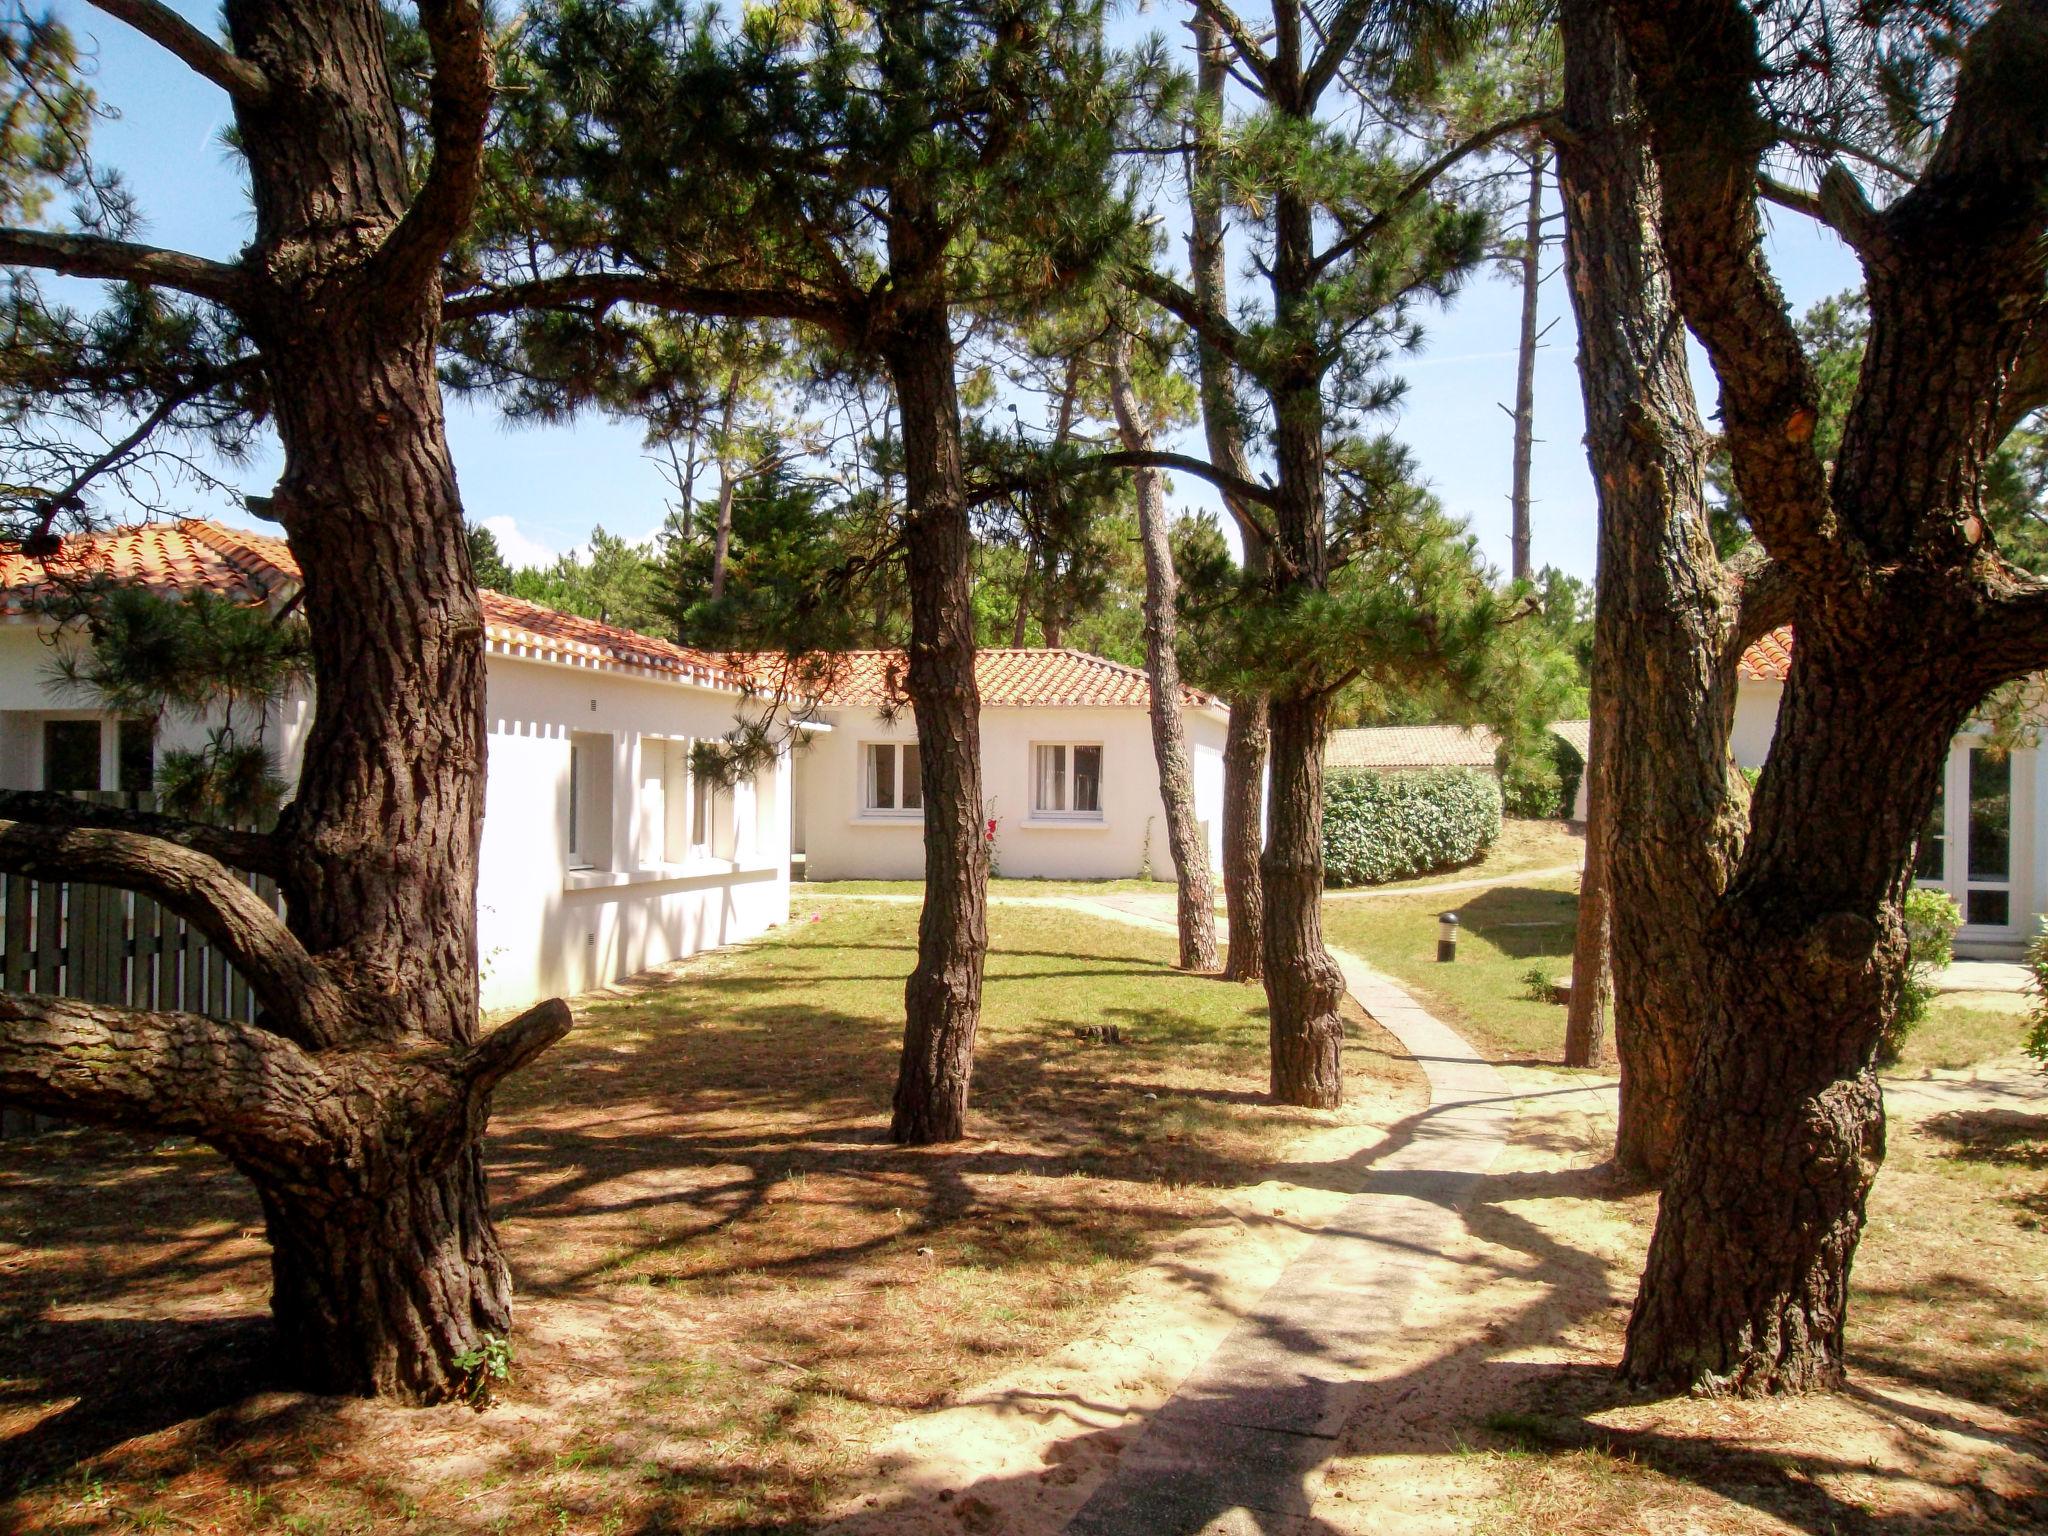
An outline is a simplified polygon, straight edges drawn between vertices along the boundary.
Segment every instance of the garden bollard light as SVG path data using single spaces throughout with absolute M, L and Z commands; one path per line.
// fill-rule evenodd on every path
M 1440 963 L 1450 963 L 1456 961 L 1460 924 L 1460 919 L 1454 911 L 1440 914 L 1436 959 Z

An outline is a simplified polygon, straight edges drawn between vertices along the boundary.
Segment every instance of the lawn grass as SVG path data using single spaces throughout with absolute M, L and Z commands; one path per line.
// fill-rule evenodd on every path
M 1962 1070 L 1991 1059 L 2014 1056 L 2021 1052 L 2033 999 L 2019 994 L 1969 993 L 1936 996 L 1924 1023 L 1907 1036 L 1896 1071 L 1915 1075 L 1928 1070 Z
M 83 1130 L 0 1144 L 0 1488 L 31 1487 L 0 1507 L 5 1531 L 556 1532 L 800 1530 L 823 1509 L 876 1433 L 1082 1334 L 1162 1241 L 1217 1212 L 1313 1136 L 1389 1122 L 1424 1102 L 1418 1068 L 1359 1014 L 1347 1058 L 1348 1109 L 1339 1116 L 1264 1105 L 1266 1028 L 1260 990 L 1174 972 L 1172 937 L 1027 907 L 994 910 L 970 1140 L 947 1148 L 897 1150 L 885 1138 L 917 912 L 905 903 L 836 902 L 761 943 L 691 961 L 673 978 L 581 1001 L 572 1036 L 501 1090 L 487 1150 L 497 1218 L 520 1295 L 512 1381 L 484 1413 L 428 1413 L 259 1392 L 265 1385 L 267 1258 L 253 1194 L 207 1149 Z M 1116 1044 L 1076 1033 L 1113 1025 Z
M 1524 975 L 1535 969 L 1554 977 L 1568 977 L 1577 903 L 1574 880 L 1556 877 L 1527 885 L 1513 884 L 1439 895 L 1363 900 L 1326 899 L 1323 910 L 1326 940 L 1389 974 L 1481 1048 L 1504 1060 L 1557 1062 L 1562 1050 L 1564 1009 L 1532 997 Z M 1448 910 L 1461 917 L 1457 959 L 1449 964 L 1436 961 L 1438 916 Z
M 1062 880 L 1043 878 L 1019 878 L 992 876 L 987 886 L 991 897 L 1067 896 L 1118 893 L 1160 893 L 1171 896 L 1176 888 L 1172 880 L 1141 880 L 1133 878 L 1106 880 Z M 844 896 L 923 896 L 923 879 L 902 880 L 847 880 L 800 882 L 792 886 L 792 898 L 799 903 L 807 892 Z

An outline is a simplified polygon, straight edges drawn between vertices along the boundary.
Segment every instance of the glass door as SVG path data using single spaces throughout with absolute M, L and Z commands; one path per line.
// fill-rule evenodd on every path
M 1967 927 L 2004 933 L 2013 926 L 2013 841 L 2012 794 L 2015 777 L 2013 754 L 1973 746 L 1967 753 L 1964 828 L 1965 851 L 1963 889 L 1956 895 Z

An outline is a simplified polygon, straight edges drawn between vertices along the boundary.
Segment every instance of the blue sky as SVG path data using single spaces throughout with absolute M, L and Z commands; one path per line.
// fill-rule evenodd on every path
M 97 154 L 126 175 L 149 221 L 142 239 L 208 256 L 232 259 L 250 232 L 242 177 L 219 137 L 229 118 L 225 96 L 119 23 L 72 0 L 61 0 L 58 11 L 97 54 L 99 91 L 120 116 L 97 129 Z M 516 563 L 581 545 L 595 524 L 634 539 L 648 537 L 662 521 L 664 487 L 632 427 L 593 419 L 551 428 L 507 427 L 487 405 L 449 401 L 449 434 L 468 515 L 493 528 Z M 1410 446 L 1423 473 L 1449 509 L 1469 520 L 1489 559 L 1506 566 L 1511 423 L 1500 405 L 1512 401 L 1520 295 L 1515 283 L 1489 273 L 1470 284 L 1448 310 L 1429 316 L 1426 348 L 1403 367 L 1409 392 L 1394 429 Z M 1551 326 L 1537 367 L 1534 558 L 1590 579 L 1594 561 L 1594 504 L 1581 438 L 1583 430 L 1568 298 L 1553 251 L 1541 295 L 1543 321 Z M 1854 259 L 1838 239 L 1793 214 L 1774 223 L 1768 247 L 1794 311 L 1860 281 Z M 276 478 L 279 458 L 273 449 L 228 476 L 240 489 L 262 494 Z M 197 490 L 184 494 L 194 512 L 248 521 L 235 503 Z M 202 26 L 213 26 L 214 5 L 176 0 L 176 8 Z M 1124 25 L 1183 35 L 1155 10 Z M 1712 381 L 1696 358 L 1704 407 L 1711 409 Z M 1182 501 L 1208 499 L 1185 482 L 1175 487 Z

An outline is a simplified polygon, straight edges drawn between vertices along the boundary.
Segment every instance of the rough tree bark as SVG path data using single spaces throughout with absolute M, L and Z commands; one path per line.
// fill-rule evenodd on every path
M 567 1030 L 568 1010 L 553 1002 L 477 1041 L 476 854 L 483 806 L 483 633 L 436 383 L 441 257 L 470 217 L 491 90 L 481 19 L 470 3 L 420 6 L 434 58 L 433 161 L 413 189 L 376 5 L 364 0 L 307 8 L 265 0 L 230 0 L 225 12 L 233 53 L 192 32 L 173 50 L 231 93 L 251 180 L 255 234 L 238 264 L 134 262 L 134 248 L 80 241 L 82 275 L 162 280 L 235 310 L 260 348 L 285 461 L 272 504 L 303 571 L 317 701 L 296 797 L 250 866 L 271 865 L 287 898 L 288 930 L 247 899 L 220 864 L 236 847 L 162 822 L 57 811 L 30 795 L 7 802 L 15 816 L 98 821 L 92 830 L 0 829 L 0 868 L 30 872 L 44 860 L 158 897 L 203 927 L 248 979 L 264 1010 L 259 1027 L 21 997 L 0 998 L 0 1096 L 94 1121 L 188 1130 L 222 1150 L 258 1188 L 269 1229 L 280 1353 L 294 1382 L 315 1390 L 436 1401 L 464 1387 L 456 1357 L 510 1328 L 510 1278 L 490 1221 L 478 1148 L 493 1084 Z M 40 265 L 34 241 L 0 231 L 0 259 Z M 161 42 L 168 23 L 153 7 L 119 12 Z
M 1679 319 L 1655 226 L 1659 208 L 1656 174 L 1636 121 L 1633 92 L 1618 37 L 1598 0 L 1570 0 L 1560 17 L 1566 41 L 1565 122 L 1559 169 L 1567 220 L 1567 263 L 1578 326 L 1588 450 L 1600 507 L 1592 687 L 1596 756 L 1587 868 L 1600 860 L 1613 992 L 1613 1027 L 1623 1082 L 1616 1162 L 1633 1177 L 1660 1178 L 1673 1158 L 1708 976 L 1704 933 L 1740 848 L 1742 820 L 1729 792 L 1728 742 L 1735 697 L 1734 669 L 1722 660 L 1737 609 L 1708 534 L 1704 497 L 1705 434 L 1697 415 Z
M 1260 873 L 1268 734 L 1267 702 L 1262 692 L 1240 692 L 1229 698 L 1231 714 L 1226 739 L 1221 817 L 1222 873 L 1229 938 L 1224 977 L 1235 982 L 1261 980 L 1264 968 L 1264 899 Z M 1228 78 L 1228 62 L 1216 18 L 1206 10 L 1198 10 L 1193 22 L 1198 60 L 1198 108 L 1190 137 L 1190 288 L 1203 313 L 1227 318 L 1228 300 L 1221 194 L 1215 178 L 1218 138 Z M 1235 370 L 1212 341 L 1196 333 L 1199 394 L 1207 449 L 1212 463 L 1240 479 L 1251 479 L 1237 410 Z M 1266 577 L 1267 557 L 1263 532 L 1239 500 L 1224 496 L 1238 530 L 1247 578 L 1258 584 Z
M 902 423 L 908 516 L 904 548 L 913 620 L 907 683 L 915 712 L 924 797 L 925 896 L 920 919 L 918 961 L 906 986 L 906 1031 L 894 1101 L 891 1136 L 901 1144 L 953 1141 L 964 1135 L 987 944 L 986 895 L 988 869 L 982 789 L 971 579 L 971 533 L 963 472 L 954 351 L 945 305 L 906 308 L 885 351 Z M 936 254 L 917 245 L 920 236 L 938 238 L 913 206 L 892 225 L 891 254 L 898 271 L 918 269 Z
M 1534 378 L 1539 335 L 1543 209 L 1542 203 L 1547 155 L 1543 139 L 1532 136 L 1528 151 L 1524 246 L 1519 260 L 1522 293 L 1512 455 L 1511 504 L 1511 575 L 1516 581 L 1531 579 L 1532 509 L 1531 475 L 1534 439 Z
M 1206 843 L 1194 807 L 1193 775 L 1180 710 L 1182 688 L 1175 650 L 1177 582 L 1170 543 L 1161 473 L 1155 469 L 1139 468 L 1134 475 L 1140 537 L 1146 575 L 1144 618 L 1151 726 L 1170 851 L 1176 874 L 1179 968 L 1204 973 L 1217 969 L 1216 925 Z M 1128 451 L 1151 452 L 1153 434 L 1131 382 L 1128 357 L 1129 339 L 1119 334 L 1109 369 L 1111 399 L 1121 440 Z
M 2048 587 L 2005 562 L 1985 535 L 1981 472 L 1999 438 L 2003 397 L 2048 317 L 2048 100 L 2048 0 L 2022 0 L 1992 10 L 1961 51 L 1952 108 L 1918 182 L 1877 211 L 1838 164 L 1807 202 L 1855 248 L 1864 268 L 1872 323 L 1858 388 L 1830 471 L 1813 443 L 1819 392 L 1763 253 L 1759 166 L 1772 134 L 1754 91 L 1765 75 L 1754 16 L 1731 0 L 1616 4 L 1647 120 L 1662 199 L 1661 233 L 1677 303 L 1715 368 L 1736 482 L 1771 567 L 1745 585 L 1743 632 L 1752 594 L 1788 585 L 1797 607 L 1798 643 L 1740 862 L 1707 922 L 1704 1018 L 1682 1127 L 1629 1332 L 1624 1374 L 1648 1385 L 1746 1393 L 1829 1387 L 1841 1381 L 1848 1276 L 1885 1137 L 1872 1054 L 1897 998 L 1907 948 L 1900 910 L 1915 842 L 1933 803 L 1952 737 L 1992 686 L 2048 665 Z

